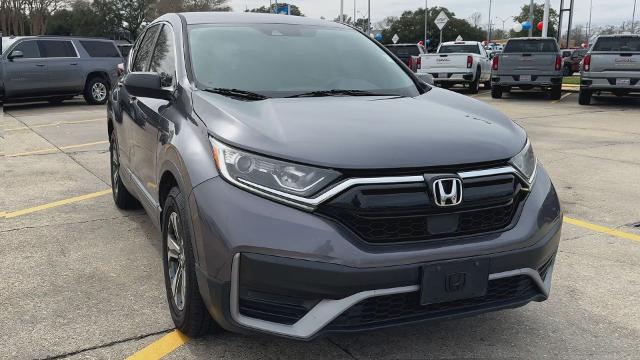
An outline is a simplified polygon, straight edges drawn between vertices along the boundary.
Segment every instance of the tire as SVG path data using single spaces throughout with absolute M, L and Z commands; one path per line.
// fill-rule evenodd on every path
M 585 90 L 581 89 L 579 93 L 579 104 L 582 105 L 590 105 L 592 96 L 592 92 L 589 90 Z
M 561 99 L 562 95 L 562 86 L 560 85 L 553 85 L 551 88 L 550 94 L 550 98 L 553 100 L 557 100 Z
M 218 328 L 209 313 L 201 297 L 195 273 L 195 263 L 190 235 L 191 222 L 186 209 L 187 205 L 186 200 L 178 188 L 174 187 L 169 192 L 163 208 L 163 219 L 162 226 L 163 264 L 166 292 L 170 310 L 171 316 L 177 329 L 191 338 L 196 338 L 206 334 L 210 331 Z
M 483 84 L 484 89 L 487 90 L 491 89 L 491 82 L 489 79 L 487 82 L 486 80 Z
M 503 90 L 501 86 L 497 85 L 493 85 L 491 88 L 491 94 L 492 98 L 496 99 L 500 99 L 502 98 Z
M 477 94 L 479 91 L 480 78 L 481 72 L 479 68 L 477 70 L 475 79 L 470 83 L 469 84 L 470 93 L 473 94 Z
M 140 207 L 140 205 L 136 198 L 131 194 L 125 186 L 120 175 L 120 169 L 119 152 L 116 134 L 115 130 L 111 132 L 110 139 L 110 160 L 112 196 L 117 207 L 121 209 L 135 209 Z
M 101 105 L 106 103 L 108 99 L 109 85 L 107 81 L 101 77 L 94 76 L 86 82 L 84 91 L 83 95 L 86 102 L 91 105 Z

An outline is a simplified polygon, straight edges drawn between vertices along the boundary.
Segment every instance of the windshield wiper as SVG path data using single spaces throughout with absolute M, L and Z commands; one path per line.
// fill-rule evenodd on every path
M 396 96 L 401 97 L 404 95 L 395 94 L 379 93 L 363 90 L 351 90 L 334 89 L 330 90 L 325 90 L 308 92 L 289 96 L 287 96 L 288 98 L 307 97 L 314 97 L 337 96 Z
M 229 88 L 206 88 L 202 90 L 209 92 L 216 93 L 225 96 L 245 99 L 248 100 L 264 100 L 269 98 L 268 96 L 261 94 L 249 91 L 237 89 Z

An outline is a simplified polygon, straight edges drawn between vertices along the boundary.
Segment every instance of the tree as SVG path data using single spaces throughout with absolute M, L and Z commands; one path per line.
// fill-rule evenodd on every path
M 246 12 L 261 13 L 275 13 L 275 8 L 276 4 L 274 3 L 269 7 L 265 6 L 261 6 L 261 7 L 248 10 L 244 11 Z M 301 11 L 298 6 L 292 4 L 288 4 L 289 5 L 289 9 L 290 15 L 297 16 L 305 16 Z M 286 5 L 287 5 L 287 3 L 278 3 L 279 6 Z
M 232 9 L 228 4 L 228 0 L 158 0 L 155 5 L 155 13 L 157 17 L 167 13 L 176 12 L 199 11 L 231 11 Z
M 532 24 L 533 30 L 533 36 L 542 36 L 541 31 L 537 29 L 537 23 L 543 21 L 544 13 L 544 4 L 534 4 L 534 23 Z M 558 18 L 558 14 L 555 9 L 551 8 L 549 10 L 549 21 L 548 36 L 552 37 L 556 37 L 557 33 Z M 519 15 L 513 17 L 513 20 L 519 23 L 529 21 L 529 5 L 522 5 L 521 11 Z M 523 36 L 528 33 L 528 30 L 522 30 L 522 32 L 517 33 L 512 30 L 511 33 L 511 37 Z
M 482 14 L 479 12 L 474 12 L 469 16 L 468 20 L 473 27 L 480 27 L 481 25 Z
M 454 13 L 443 7 L 434 7 L 429 9 L 428 14 L 428 24 L 429 32 L 428 36 L 431 41 L 429 47 L 434 48 L 439 45 L 439 39 L 440 33 L 434 21 L 442 10 L 449 17 L 449 21 L 443 29 L 443 41 L 450 41 L 455 40 L 459 34 L 463 39 L 473 41 L 481 41 L 486 38 L 486 32 L 478 27 L 474 27 L 466 20 L 456 18 Z M 402 13 L 400 17 L 389 17 L 383 21 L 387 26 L 382 32 L 384 43 L 390 43 L 394 34 L 398 34 L 401 43 L 416 43 L 424 38 L 424 28 L 425 10 L 420 8 L 414 11 L 406 11 Z

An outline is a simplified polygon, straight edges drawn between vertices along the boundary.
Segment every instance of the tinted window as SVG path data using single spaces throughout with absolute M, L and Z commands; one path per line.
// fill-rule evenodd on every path
M 538 39 L 534 40 L 509 40 L 505 46 L 503 52 L 506 53 L 553 53 L 558 52 L 557 44 L 554 40 L 548 39 Z
M 149 71 L 159 73 L 161 78 L 161 83 L 163 87 L 167 87 L 172 86 L 175 74 L 175 61 L 173 36 L 170 27 L 165 25 L 159 34 L 156 43 L 155 48 L 149 67 Z
M 420 55 L 420 50 L 418 46 L 414 45 L 409 45 L 405 46 L 388 46 L 387 48 L 393 53 L 398 56 L 416 56 Z
M 25 41 L 20 43 L 11 51 L 20 51 L 22 52 L 24 56 L 23 58 L 40 58 L 40 52 L 37 45 L 36 41 Z
M 230 88 L 252 91 L 276 97 L 298 94 L 312 91 L 335 90 L 361 90 L 417 96 L 418 90 L 410 77 L 390 56 L 367 37 L 356 31 L 345 29 L 283 24 L 259 24 L 255 25 L 202 25 L 189 27 L 189 37 L 192 63 L 198 86 Z
M 154 42 L 157 34 L 161 27 L 157 25 L 150 28 L 145 32 L 145 36 L 139 45 L 136 51 L 136 57 L 132 69 L 134 71 L 138 71 L 138 72 L 147 70 L 149 61 L 152 55 Z
M 480 54 L 479 46 L 477 45 L 465 45 L 462 44 L 458 45 L 445 45 L 441 46 L 438 52 L 439 53 L 443 54 L 452 53 L 469 53 Z
M 606 51 L 621 52 L 628 51 L 635 52 L 640 51 L 640 37 L 604 37 L 598 39 L 593 48 L 593 51 Z
M 77 54 L 71 42 L 69 41 L 62 41 L 48 40 L 44 41 L 39 39 L 38 44 L 42 57 L 53 58 L 78 57 Z
M 563 51 L 562 53 L 562 57 L 570 57 L 572 56 L 572 52 L 570 51 Z
M 84 40 L 80 42 L 91 58 L 92 57 L 103 57 L 116 58 L 121 57 L 117 49 L 113 43 L 104 41 L 86 41 Z

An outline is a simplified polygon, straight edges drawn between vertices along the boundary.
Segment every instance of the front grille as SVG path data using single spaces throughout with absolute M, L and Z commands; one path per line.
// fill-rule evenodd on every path
M 333 330 L 343 330 L 366 327 L 379 326 L 389 323 L 402 321 L 407 322 L 432 319 L 474 311 L 502 306 L 529 300 L 541 293 L 530 277 L 523 275 L 499 279 L 489 281 L 486 296 L 453 301 L 444 303 L 425 305 L 420 305 L 420 292 L 403 293 L 369 298 L 355 305 L 334 320 L 327 328 Z
M 356 186 L 319 207 L 318 212 L 337 220 L 348 228 L 364 241 L 373 244 L 388 244 L 408 242 L 437 240 L 486 233 L 506 229 L 512 222 L 527 194 L 522 189 L 521 183 L 511 174 L 463 180 L 463 201 L 461 205 L 449 207 L 439 207 L 434 204 L 433 196 L 426 183 L 371 185 Z

